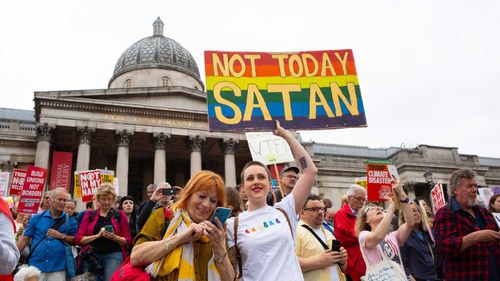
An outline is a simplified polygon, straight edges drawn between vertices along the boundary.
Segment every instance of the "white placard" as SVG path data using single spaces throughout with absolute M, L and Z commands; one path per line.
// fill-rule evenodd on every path
M 500 213 L 493 213 L 493 214 L 495 221 L 496 222 L 498 227 L 500 228 Z
M 8 172 L 0 172 L 0 196 L 4 196 L 3 197 L 7 196 L 7 191 L 9 187 L 9 179 L 10 173 Z
M 283 138 L 276 136 L 270 132 L 256 132 L 254 133 L 246 133 L 246 136 L 251 154 L 254 161 L 259 161 L 266 165 L 284 163 L 286 163 L 294 161 L 293 155 L 287 143 Z

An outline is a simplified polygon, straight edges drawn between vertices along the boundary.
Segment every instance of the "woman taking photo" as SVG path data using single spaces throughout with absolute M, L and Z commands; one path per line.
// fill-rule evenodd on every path
M 384 196 L 387 208 L 385 214 L 382 208 L 372 204 L 368 204 L 361 208 L 358 214 L 355 228 L 359 238 L 360 249 L 363 254 L 367 268 L 367 273 L 370 266 L 374 266 L 383 260 L 383 255 L 400 266 L 397 269 L 405 276 L 405 273 L 399 248 L 403 245 L 410 235 L 414 226 L 414 219 L 412 211 L 409 205 L 409 199 L 404 191 L 401 182 L 393 182 L 392 189 L 392 194 L 388 194 Z M 402 214 L 407 222 L 399 226 L 398 230 L 392 231 L 391 224 L 395 210 L 395 206 L 393 202 L 393 198 L 401 203 L 402 209 Z
M 273 207 L 267 205 L 266 198 L 271 186 L 271 178 L 270 173 L 266 166 L 254 160 L 246 164 L 242 171 L 241 176 L 242 187 L 248 196 L 248 210 L 242 213 L 236 218 L 229 220 L 227 226 L 228 236 L 228 244 L 235 259 L 234 264 L 238 264 L 238 269 L 241 279 L 246 281 L 253 280 L 304 280 L 294 249 L 294 240 L 297 221 L 297 214 L 304 204 L 311 191 L 317 173 L 317 169 L 309 155 L 291 133 L 280 126 L 277 120 L 274 134 L 281 137 L 288 143 L 297 163 L 300 167 L 302 172 L 291 193 L 285 197 Z M 236 237 L 233 231 L 236 227 Z
M 126 215 L 127 218 L 129 223 L 129 228 L 132 239 L 133 240 L 138 233 L 137 218 L 135 203 L 134 202 L 133 197 L 129 196 L 123 196 L 120 201 L 119 210 L 123 210 Z
M 201 171 L 192 176 L 182 191 L 179 200 L 171 206 L 171 219 L 165 216 L 165 206 L 153 211 L 140 233 L 136 237 L 130 260 L 134 266 L 143 266 L 150 265 L 145 269 L 153 276 L 152 280 L 206 280 L 210 281 L 217 280 L 229 281 L 234 279 L 234 271 L 229 260 L 226 249 L 226 231 L 217 218 L 215 225 L 208 221 L 217 207 L 223 207 L 225 203 L 225 187 L 222 178 L 218 175 L 209 171 Z
M 83 272 L 97 270 L 90 268 L 97 265 L 91 264 L 91 260 L 95 260 L 102 270 L 101 272 L 94 272 L 96 275 L 96 281 L 108 281 L 127 255 L 127 246 L 132 244 L 127 217 L 123 211 L 112 208 L 116 199 L 116 194 L 113 186 L 108 183 L 103 183 L 98 187 L 94 196 L 99 206 L 98 210 L 87 211 L 84 216 L 75 237 L 75 244 L 82 246 L 82 250 L 80 254 L 85 253 L 90 254 L 91 258 L 83 260 Z
M 403 264 L 407 275 L 413 281 L 421 281 L 425 280 L 432 281 L 436 281 L 440 280 L 436 274 L 434 255 L 432 249 L 433 247 L 432 242 L 427 225 L 423 220 L 424 215 L 422 209 L 413 202 L 409 203 L 413 214 L 414 222 L 411 233 L 407 240 L 405 241 L 404 246 L 400 247 Z M 401 225 L 405 223 L 404 216 L 400 216 L 400 223 Z

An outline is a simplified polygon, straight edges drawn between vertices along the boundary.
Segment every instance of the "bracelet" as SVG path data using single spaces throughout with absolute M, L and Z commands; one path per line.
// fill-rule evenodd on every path
M 163 240 L 165 244 L 165 249 L 167 253 L 172 249 L 169 249 L 170 247 L 171 238 L 166 238 L 168 239 Z
M 217 263 L 223 263 L 225 259 L 227 256 L 227 252 L 224 252 L 224 255 L 220 257 L 216 257 L 214 254 L 214 261 Z
M 401 200 L 400 198 L 400 201 L 402 203 L 409 203 L 409 197 L 405 197 L 407 198 Z

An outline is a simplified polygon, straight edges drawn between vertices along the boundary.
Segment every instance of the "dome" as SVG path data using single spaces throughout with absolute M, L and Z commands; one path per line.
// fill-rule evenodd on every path
M 126 49 L 119 58 L 115 66 L 113 76 L 110 80 L 110 85 L 115 79 L 123 74 L 136 70 L 145 69 L 166 69 L 181 72 L 190 76 L 201 82 L 198 67 L 193 57 L 184 47 L 174 40 L 163 36 L 163 23 L 159 16 L 153 25 L 154 29 L 153 36 L 144 38 L 136 42 Z

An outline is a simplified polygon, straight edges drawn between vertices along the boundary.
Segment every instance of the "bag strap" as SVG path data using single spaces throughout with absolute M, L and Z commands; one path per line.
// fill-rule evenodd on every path
M 315 233 L 313 229 L 311 229 L 308 225 L 304 224 L 300 225 L 305 228 L 311 232 L 317 240 L 318 240 L 325 250 L 328 250 L 329 248 L 325 242 Z
M 40 239 L 36 245 L 32 248 L 31 247 L 30 252 L 26 258 L 26 261 L 29 261 L 30 256 L 31 257 L 35 250 L 48 236 L 44 236 L 41 240 Z M 61 218 L 57 218 L 55 222 L 50 228 L 56 230 L 65 223 L 65 220 Z M 37 223 L 39 222 L 41 215 L 37 221 Z
M 279 211 L 284 215 L 286 219 L 289 226 L 290 232 L 292 235 L 293 237 L 293 232 L 291 224 L 289 218 L 287 214 L 284 210 L 280 208 L 275 208 Z
M 234 233 L 234 238 L 236 255 L 235 258 L 236 258 L 239 272 L 240 277 L 242 274 L 242 264 L 241 255 L 238 247 L 237 240 L 237 232 L 239 220 L 239 216 L 236 216 L 234 220 L 234 225 L 233 229 Z

